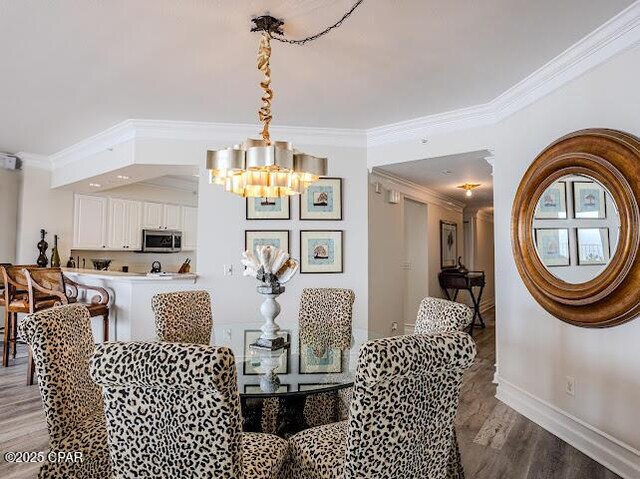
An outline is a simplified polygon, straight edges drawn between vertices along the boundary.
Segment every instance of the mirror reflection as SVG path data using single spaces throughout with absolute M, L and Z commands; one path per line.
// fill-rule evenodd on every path
M 620 231 L 620 220 L 617 207 L 611 195 L 602 184 L 587 176 L 571 175 L 560 179 L 547 188 L 538 200 L 533 220 L 534 239 L 538 255 L 548 271 L 558 278 L 572 284 L 584 283 L 597 277 L 608 265 L 616 250 Z

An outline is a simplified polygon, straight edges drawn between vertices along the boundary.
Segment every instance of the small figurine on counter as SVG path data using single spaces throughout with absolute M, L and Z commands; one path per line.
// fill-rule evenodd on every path
M 74 259 L 71 255 L 66 265 L 67 268 L 71 268 L 75 269 L 76 268 L 76 264 Z

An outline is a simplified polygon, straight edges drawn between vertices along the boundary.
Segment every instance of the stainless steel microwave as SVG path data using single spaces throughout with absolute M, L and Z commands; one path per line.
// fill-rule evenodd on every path
M 182 236 L 182 232 L 175 230 L 165 230 L 145 229 L 143 231 L 142 246 L 142 252 L 149 253 L 172 253 L 181 251 Z

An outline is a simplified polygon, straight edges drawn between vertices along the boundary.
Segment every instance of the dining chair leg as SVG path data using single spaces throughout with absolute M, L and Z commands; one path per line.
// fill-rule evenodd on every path
M 2 359 L 3 367 L 8 367 L 10 348 L 11 323 L 10 313 L 5 309 L 5 313 L 3 345 L 3 355 Z
M 28 360 L 27 381 L 27 386 L 33 385 L 33 380 L 35 369 L 35 363 L 34 363 L 31 349 L 29 346 Z
M 109 342 L 109 315 L 108 313 L 103 316 L 103 338 L 105 342 Z

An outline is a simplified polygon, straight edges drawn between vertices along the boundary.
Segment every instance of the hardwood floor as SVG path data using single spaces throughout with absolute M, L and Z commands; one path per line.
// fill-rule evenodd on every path
M 458 437 L 467 479 L 614 479 L 619 477 L 594 461 L 495 399 L 495 386 L 492 382 L 495 358 L 494 322 L 490 319 L 485 330 L 477 331 L 475 337 L 478 347 L 478 355 L 475 363 L 465 376 L 457 422 Z M 0 368 L 0 451 L 3 456 L 6 451 L 46 451 L 48 440 L 44 415 L 37 385 L 26 387 L 26 346 L 20 345 L 17 360 L 9 368 Z M 4 479 L 29 478 L 36 477 L 38 465 L 12 464 L 6 463 L 3 458 L 0 462 L 0 477 Z

